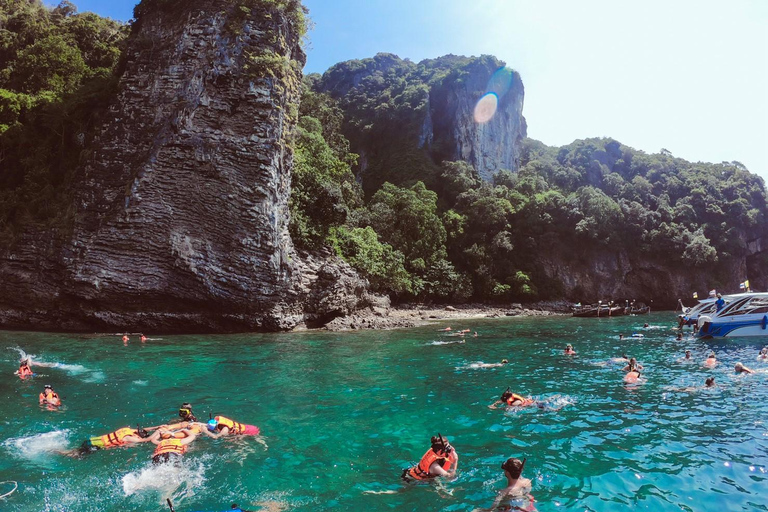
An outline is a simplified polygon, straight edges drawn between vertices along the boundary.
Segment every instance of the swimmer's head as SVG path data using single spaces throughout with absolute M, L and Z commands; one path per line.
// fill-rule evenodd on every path
M 714 377 L 710 377 L 706 379 L 705 383 L 707 387 L 713 387 L 715 383 L 715 379 Z
M 45 384 L 44 387 L 44 389 L 52 389 L 52 386 L 49 384 Z
M 711 351 L 708 357 L 711 358 L 715 358 L 716 356 L 713 350 L 712 353 Z
M 151 433 L 145 429 L 137 425 L 137 433 L 139 437 L 143 438 L 147 438 L 151 436 Z
M 508 360 L 506 359 L 502 359 L 501 362 L 503 364 L 508 364 Z
M 717 293 L 717 297 L 720 298 L 722 297 L 722 294 L 721 293 Z
M 191 416 L 192 414 L 192 408 L 191 404 L 185 402 L 181 406 L 178 413 L 179 417 L 183 418 L 187 418 Z
M 218 424 L 217 420 L 213 419 L 212 419 L 207 422 L 207 427 L 209 431 L 214 432 L 216 431 Z
M 502 393 L 502 394 L 500 398 L 501 401 L 505 402 L 514 395 L 513 394 L 509 389 Z
M 500 467 L 507 472 L 509 472 L 511 477 L 515 480 L 521 476 L 524 462 L 516 458 L 508 458 Z
M 567 350 L 569 350 L 573 348 L 571 344 L 567 344 L 566 347 Z
M 744 366 L 741 362 L 737 362 L 735 365 L 735 370 L 737 373 L 745 371 L 745 367 Z
M 436 436 L 431 436 L 431 449 L 436 453 L 441 453 L 449 454 L 453 451 L 453 447 L 451 446 L 448 439 L 440 434 Z
M 24 359 L 20 361 L 20 365 L 25 366 L 29 364 L 29 359 Z

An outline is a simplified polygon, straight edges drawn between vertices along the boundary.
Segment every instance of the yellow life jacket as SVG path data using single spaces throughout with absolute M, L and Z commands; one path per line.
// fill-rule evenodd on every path
M 220 431 L 224 427 L 228 428 L 230 432 L 228 433 L 237 435 L 246 433 L 246 426 L 243 424 L 234 421 L 225 417 L 217 416 L 214 418 L 217 422 L 217 427 Z
M 186 445 L 182 444 L 180 439 L 172 438 L 162 440 L 157 446 L 153 454 L 153 457 L 161 454 L 168 453 L 175 453 L 179 455 L 186 453 Z
M 123 440 L 126 436 L 132 435 L 136 435 L 137 431 L 129 427 L 125 427 L 118 430 L 112 433 L 105 435 L 101 436 L 101 441 L 104 447 L 118 446 L 122 446 L 126 444 Z

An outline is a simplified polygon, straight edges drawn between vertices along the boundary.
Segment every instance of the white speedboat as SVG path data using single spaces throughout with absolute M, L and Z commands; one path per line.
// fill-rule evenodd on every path
M 709 298 L 701 300 L 697 305 L 688 308 L 683 307 L 684 312 L 678 315 L 678 323 L 680 327 L 697 324 L 699 316 L 703 314 L 710 315 L 716 311 L 716 298 Z M 727 295 L 724 299 L 728 300 Z
M 709 314 L 700 314 L 698 320 L 698 337 L 715 338 L 745 336 L 768 336 L 768 293 L 743 293 L 729 296 L 731 301 L 718 312 L 713 312 Z

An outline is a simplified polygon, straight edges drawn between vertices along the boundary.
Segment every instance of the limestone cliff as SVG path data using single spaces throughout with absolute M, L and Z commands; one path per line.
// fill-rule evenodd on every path
M 434 167 L 443 161 L 462 160 L 471 163 L 481 177 L 487 181 L 499 170 L 516 171 L 519 167 L 521 143 L 526 134 L 526 123 L 522 115 L 524 88 L 519 74 L 505 67 L 504 63 L 491 56 L 469 58 L 451 55 L 415 63 L 390 54 L 381 53 L 372 58 L 339 63 L 328 70 L 317 83 L 317 90 L 329 94 L 338 100 L 345 114 L 345 134 L 351 143 L 353 151 L 361 155 L 358 173 L 366 192 L 373 192 L 385 181 L 400 183 L 417 180 L 428 182 Z M 493 93 L 498 102 L 495 115 L 485 122 L 477 122 L 473 113 L 479 100 L 488 93 Z
M 526 123 L 522 114 L 524 98 L 524 88 L 519 74 L 483 59 L 471 61 L 461 68 L 463 76 L 461 80 L 444 80 L 441 87 L 433 87 L 430 92 L 430 106 L 425 119 L 424 132 L 435 134 L 425 140 L 426 145 L 435 149 L 444 148 L 438 158 L 453 161 L 461 160 L 471 163 L 483 180 L 490 181 L 499 170 L 515 171 L 519 168 L 521 143 L 526 134 Z M 495 113 L 489 120 L 476 120 L 474 114 L 476 105 L 485 94 L 491 95 L 491 103 L 496 105 Z
M 303 260 L 296 255 L 287 232 L 292 152 L 289 142 L 296 120 L 301 71 L 305 58 L 300 46 L 300 3 L 247 0 L 238 3 L 224 0 L 203 1 L 145 0 L 137 9 L 138 17 L 125 54 L 118 96 L 110 108 L 108 118 L 87 148 L 87 157 L 73 184 L 76 214 L 70 238 L 54 240 L 42 252 L 44 234 L 29 234 L 0 267 L 6 286 L 0 317 L 5 326 L 51 329 L 127 329 L 153 331 L 217 331 L 291 328 L 304 322 L 318 323 L 348 312 L 369 300 L 364 282 L 342 262 L 329 257 L 321 263 Z

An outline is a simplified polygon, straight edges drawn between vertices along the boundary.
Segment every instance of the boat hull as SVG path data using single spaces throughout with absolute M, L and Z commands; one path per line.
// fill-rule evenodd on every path
M 759 318 L 749 319 L 719 319 L 715 321 L 705 321 L 697 333 L 697 337 L 708 338 L 742 337 L 747 336 L 759 336 L 768 337 L 768 314 Z

